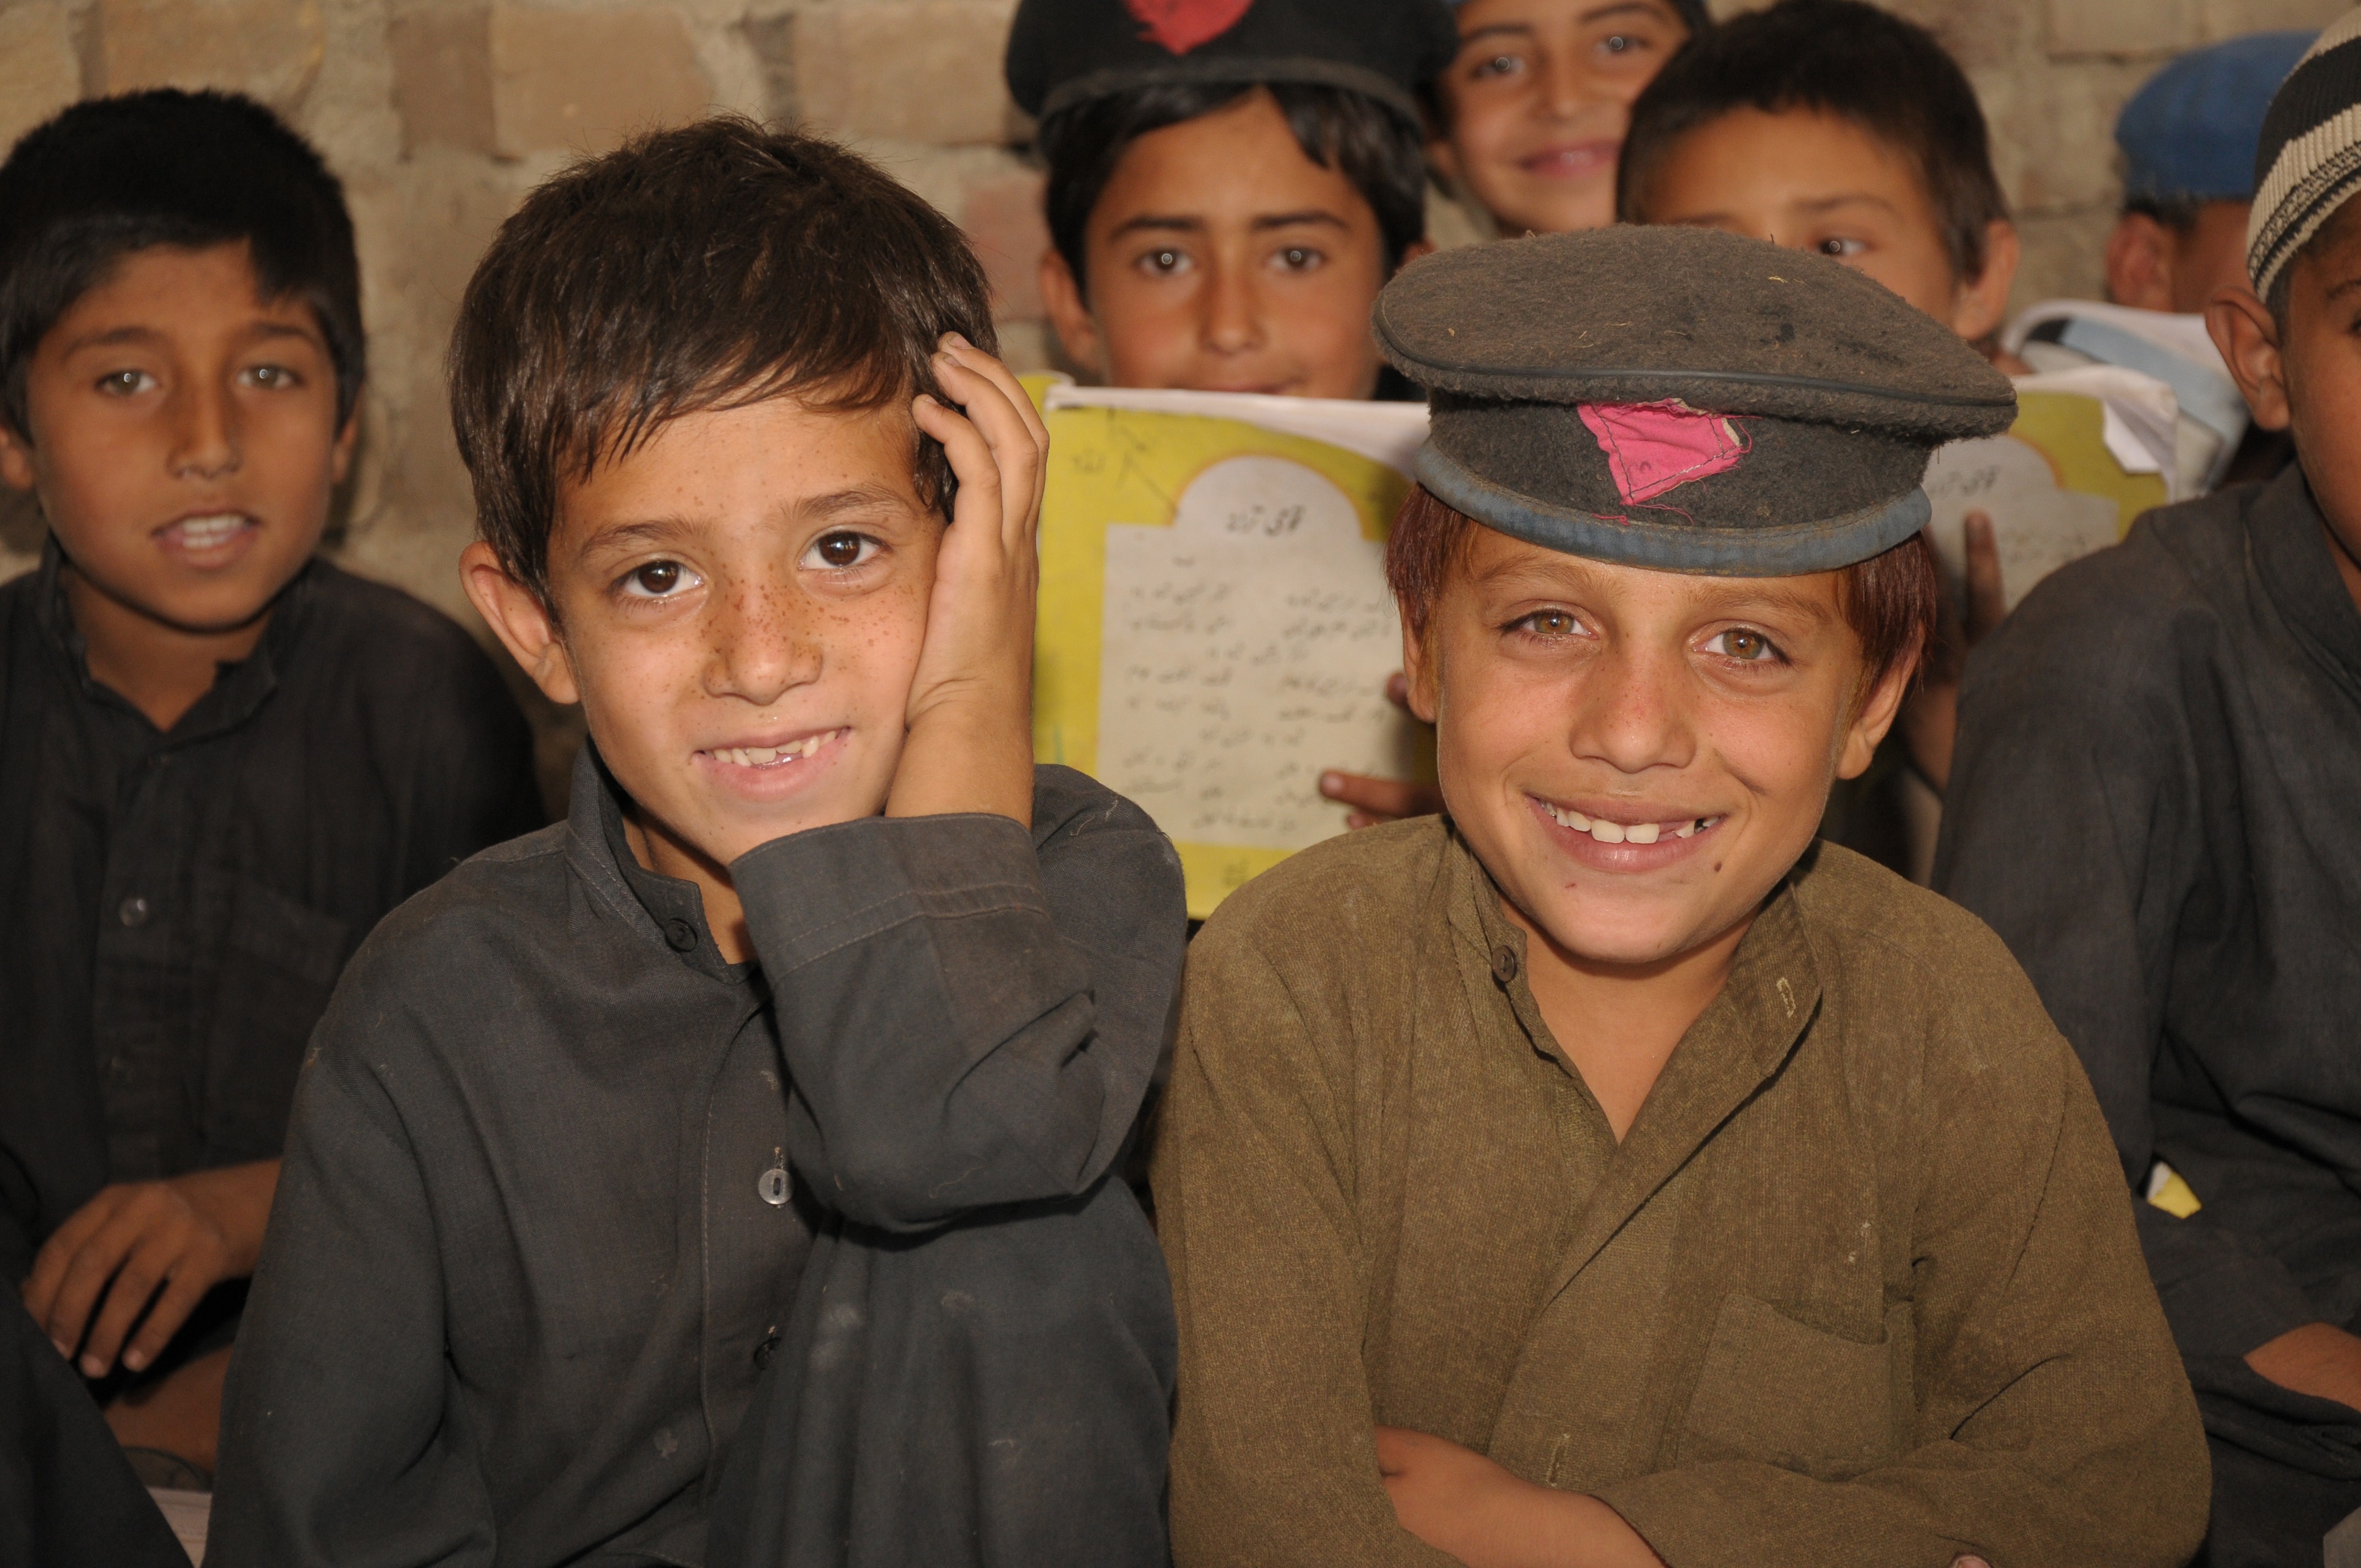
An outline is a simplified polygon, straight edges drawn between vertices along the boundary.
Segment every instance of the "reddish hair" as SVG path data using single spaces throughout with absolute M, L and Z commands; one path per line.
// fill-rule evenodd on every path
M 1864 692 L 1908 662 L 1922 661 L 1935 638 L 1940 587 L 1932 547 L 1922 531 L 1878 555 L 1839 570 L 1836 588 L 1842 615 L 1861 643 L 1865 658 Z M 1433 609 L 1453 572 L 1462 566 L 1482 523 L 1452 508 L 1421 485 L 1412 489 L 1395 520 L 1386 553 L 1387 578 L 1411 631 L 1423 639 Z

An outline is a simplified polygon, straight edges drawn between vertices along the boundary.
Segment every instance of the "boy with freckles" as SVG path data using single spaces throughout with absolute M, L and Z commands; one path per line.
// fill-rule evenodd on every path
M 873 168 L 832 145 L 725 118 L 648 137 L 544 185 L 501 230 L 464 299 L 452 356 L 454 417 L 485 534 L 462 560 L 470 598 L 542 690 L 587 712 L 568 821 L 478 857 L 390 917 L 359 956 L 313 1044 L 273 1227 L 231 1387 L 210 1556 L 214 1563 L 1159 1563 L 1173 1328 L 1154 1237 L 1115 1166 L 1163 1043 L 1185 929 L 1178 859 L 1141 813 L 1074 773 L 1032 766 L 1028 699 L 1044 431 L 993 345 L 982 270 L 949 222 Z
M 1431 390 L 1435 423 L 1388 551 L 1414 708 L 1435 723 L 1445 815 L 1345 835 L 1295 857 L 1231 897 L 1196 941 L 1154 1178 L 1182 1346 L 1171 1499 L 1178 1563 L 1543 1565 L 2181 1563 L 2203 1529 L 2203 1437 L 2142 1263 L 2105 1126 L 2081 1070 L 2005 948 L 1968 915 L 1813 835 L 1834 780 L 1861 772 L 1901 703 L 1931 630 L 1936 588 L 1919 481 L 1934 445 L 2006 425 L 2009 384 L 1942 324 L 1839 263 L 1705 230 L 1617 228 L 1454 251 L 1411 267 L 1380 298 L 1375 327 L 1389 360 Z

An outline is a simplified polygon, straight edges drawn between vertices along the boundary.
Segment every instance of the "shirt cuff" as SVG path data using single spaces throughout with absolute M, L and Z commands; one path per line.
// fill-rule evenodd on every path
M 906 817 L 868 817 L 793 834 L 761 846 L 732 862 L 731 879 L 767 968 L 776 973 L 795 970 L 906 922 L 976 916 L 1004 909 L 1049 916 L 1037 853 L 1028 831 L 1008 817 L 981 813 Z

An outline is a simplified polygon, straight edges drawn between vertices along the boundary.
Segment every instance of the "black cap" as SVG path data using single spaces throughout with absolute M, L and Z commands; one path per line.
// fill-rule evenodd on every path
M 1012 27 L 1005 60 L 1006 81 L 1017 104 L 1041 119 L 1088 99 L 1170 82 L 1247 85 L 1301 82 L 1359 91 L 1419 119 L 1417 90 L 1448 65 L 1459 48 L 1456 29 L 1445 0 L 1022 0 Z
M 1514 240 L 1437 254 L 1410 265 L 1381 293 L 1373 318 L 1381 351 L 1399 370 L 1430 390 L 1433 432 L 1416 464 L 1421 483 L 1447 504 L 1492 528 L 1555 550 L 1653 568 L 1714 575 L 1778 576 L 1833 569 L 1877 555 L 1924 527 L 1931 512 L 1919 486 L 1934 446 L 2005 431 L 2015 419 L 2013 385 L 1954 333 L 1864 275 L 1833 260 L 1713 230 L 1627 226 Z

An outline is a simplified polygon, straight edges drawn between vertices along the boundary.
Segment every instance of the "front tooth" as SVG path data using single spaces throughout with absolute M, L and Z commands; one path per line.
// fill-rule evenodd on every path
M 1579 831 L 1589 832 L 1593 828 L 1593 821 L 1582 813 L 1569 810 L 1569 825 Z
M 1596 819 L 1590 825 L 1589 829 L 1596 841 L 1610 844 L 1623 843 L 1626 839 L 1626 832 L 1622 825 L 1604 819 Z
M 1625 838 L 1630 843 L 1644 845 L 1655 843 L 1659 839 L 1660 828 L 1658 824 L 1652 822 L 1644 822 L 1632 825 L 1625 831 Z
M 1691 821 L 1675 829 L 1675 836 L 1678 839 L 1686 839 L 1691 838 L 1697 830 L 1697 825 L 1696 821 Z
M 779 754 L 778 750 L 767 748 L 748 748 L 743 754 L 755 765 L 765 765 L 774 762 Z

